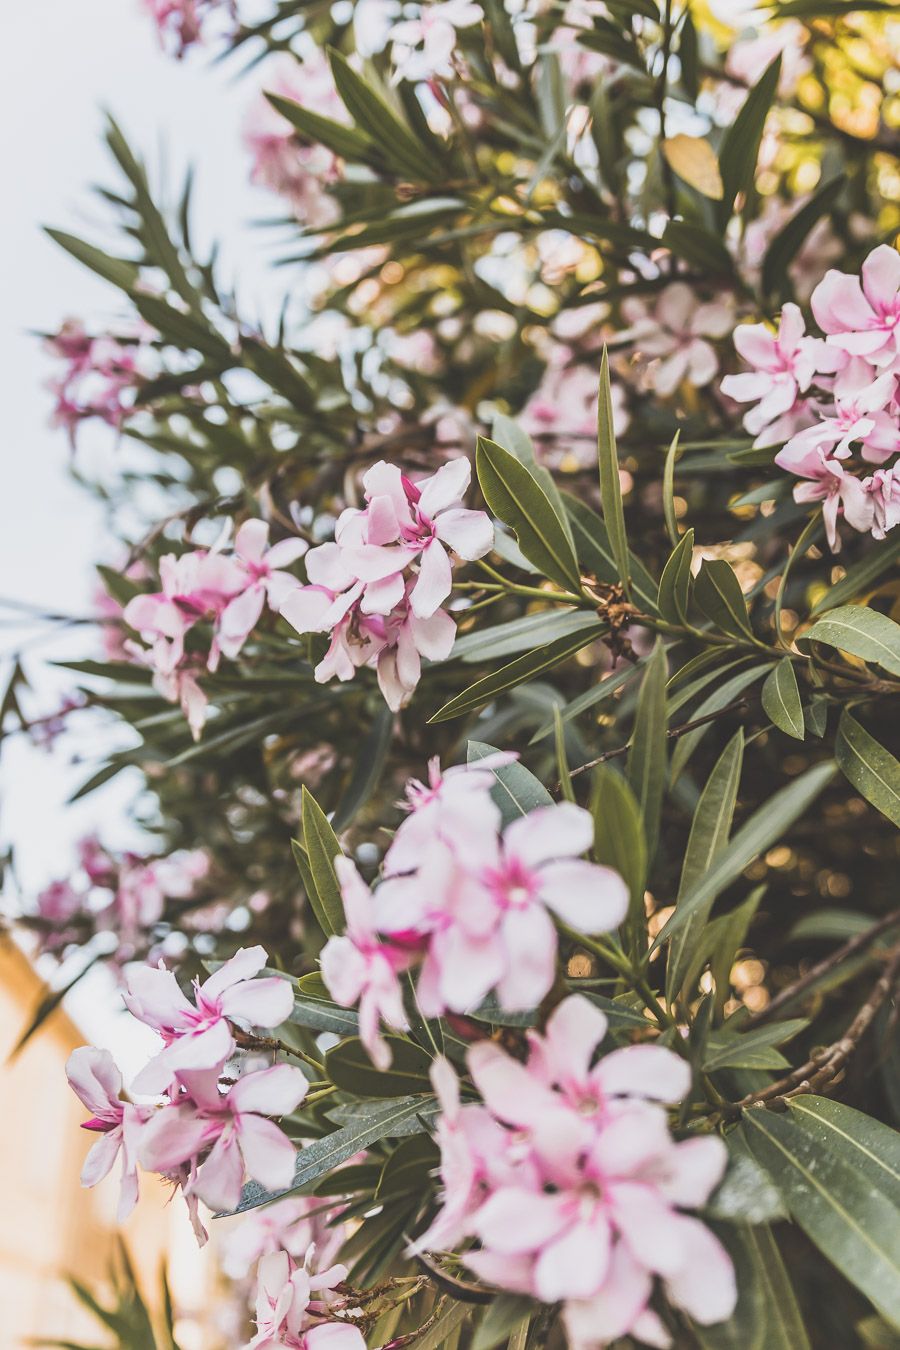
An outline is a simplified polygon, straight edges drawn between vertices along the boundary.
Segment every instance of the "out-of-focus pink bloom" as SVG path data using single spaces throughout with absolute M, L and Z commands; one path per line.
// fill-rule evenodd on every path
M 725 67 L 728 74 L 746 84 L 748 89 L 753 88 L 777 56 L 783 56 L 778 88 L 780 98 L 790 98 L 800 77 L 811 69 L 811 61 L 805 50 L 807 33 L 801 22 L 790 20 L 775 25 L 767 24 L 764 31 L 754 35 L 743 36 L 729 46 Z M 746 97 L 745 91 L 736 91 L 734 113 Z
M 47 922 L 56 925 L 65 925 L 81 910 L 84 903 L 84 895 L 74 888 L 69 880 L 59 880 L 51 883 L 38 894 L 36 904 L 38 916 Z
M 232 1280 L 242 1280 L 253 1271 L 262 1257 L 281 1251 L 302 1260 L 310 1248 L 314 1246 L 318 1262 L 329 1266 L 347 1235 L 341 1224 L 330 1224 L 328 1212 L 323 1212 L 321 1200 L 317 1197 L 288 1196 L 284 1199 L 251 1211 L 226 1236 L 221 1246 L 221 1263 L 224 1273 Z
M 142 1166 L 168 1176 L 187 1166 L 191 1172 L 184 1193 L 200 1198 L 211 1210 L 234 1210 L 239 1203 L 245 1174 L 273 1192 L 287 1188 L 293 1180 L 296 1150 L 285 1134 L 269 1117 L 291 1114 L 303 1099 L 309 1084 L 300 1070 L 284 1063 L 243 1075 L 223 1094 L 218 1086 L 219 1068 L 177 1072 L 178 1092 L 167 1105 L 157 1111 L 142 1133 L 138 1152 Z
M 884 538 L 888 532 L 900 523 L 900 469 L 896 464 L 890 468 L 877 470 L 871 477 L 863 481 L 862 487 L 868 493 L 872 503 L 873 515 L 871 530 L 874 537 L 880 540 Z
M 343 162 L 323 145 L 304 145 L 299 142 L 292 126 L 262 94 L 250 110 L 245 129 L 245 142 L 253 157 L 251 180 L 287 199 L 299 220 L 305 225 L 320 228 L 333 223 L 338 213 L 335 203 L 325 189 L 343 176 Z M 288 56 L 278 59 L 265 83 L 265 90 L 337 121 L 346 122 L 346 110 L 335 89 L 329 65 L 322 54 L 317 52 L 300 62 Z
M 297 1265 L 285 1251 L 265 1256 L 259 1265 L 256 1307 L 257 1332 L 247 1350 L 273 1350 L 277 1347 L 288 1347 L 292 1350 L 365 1350 L 365 1341 L 358 1327 L 342 1320 L 328 1320 L 329 1294 L 347 1277 L 346 1267 L 339 1265 L 317 1271 L 311 1270 L 308 1263 Z
M 81 1172 L 81 1184 L 86 1187 L 93 1187 L 109 1173 L 121 1150 L 122 1166 L 118 1221 L 123 1223 L 133 1209 L 138 1198 L 137 1150 L 152 1110 L 121 1100 L 122 1078 L 109 1052 L 88 1047 L 82 1047 L 72 1052 L 66 1064 L 66 1072 L 69 1084 L 92 1115 L 81 1127 L 97 1133 L 99 1137 L 88 1153 Z
M 824 341 L 806 336 L 803 315 L 795 304 L 785 304 L 776 334 L 763 324 L 741 325 L 734 332 L 734 346 L 754 372 L 727 376 L 721 382 L 722 392 L 739 402 L 755 402 L 756 406 L 744 415 L 744 426 L 753 435 L 765 434 L 767 428 L 794 407 L 800 395 L 808 389 L 817 370 L 833 370 Z
M 900 255 L 895 248 L 884 243 L 872 251 L 862 265 L 862 278 L 831 269 L 813 293 L 811 302 L 814 316 L 827 337 L 829 343 L 853 356 L 862 356 L 876 366 L 897 370 L 900 353 Z
M 165 1046 L 134 1080 L 137 1091 L 151 1093 L 164 1091 L 178 1072 L 218 1068 L 235 1049 L 229 1019 L 271 1029 L 287 1019 L 294 1004 L 290 983 L 278 977 L 253 979 L 266 963 L 267 956 L 263 947 L 242 948 L 203 983 L 194 981 L 194 1003 L 183 994 L 173 973 L 163 968 L 137 967 L 128 974 L 125 1002 L 132 1014 L 158 1032 L 165 1042 Z
M 663 1330 L 648 1308 L 655 1276 L 660 1278 L 670 1300 L 703 1326 L 727 1319 L 737 1301 L 734 1274 L 728 1255 L 705 1226 L 682 1210 L 703 1206 L 720 1179 L 727 1159 L 721 1139 L 699 1135 L 676 1144 L 660 1102 L 676 1102 L 690 1090 L 690 1070 L 673 1052 L 654 1045 L 629 1046 L 592 1061 L 608 1027 L 604 1015 L 581 996 L 571 996 L 553 1012 L 544 1037 L 532 1033 L 529 1060 L 523 1065 L 492 1043 L 483 1042 L 469 1049 L 469 1070 L 484 1102 L 460 1105 L 448 1065 L 435 1074 L 446 1116 L 438 1125 L 447 1221 L 442 1212 L 417 1247 L 477 1236 L 481 1248 L 465 1252 L 463 1260 L 486 1282 L 551 1303 L 561 1302 L 569 1339 L 580 1346 L 603 1346 L 627 1334 L 653 1337 Z
M 215 10 L 223 9 L 234 15 L 234 0 L 144 0 L 144 4 L 157 26 L 161 41 L 171 53 L 181 58 L 189 48 L 203 40 L 205 19 Z
M 841 507 L 846 521 L 857 530 L 868 531 L 873 523 L 873 503 L 858 478 L 846 470 L 839 460 L 829 457 L 819 448 L 795 447 L 792 451 L 786 446 L 776 457 L 776 464 L 809 481 L 794 486 L 794 499 L 801 503 L 821 501 L 826 534 L 830 548 L 835 553 L 840 551 L 840 538 L 836 528 Z
M 394 24 L 390 32 L 395 78 L 413 81 L 427 81 L 436 77 L 447 77 L 454 73 L 451 58 L 457 43 L 457 30 L 472 26 L 481 22 L 484 16 L 481 6 L 468 0 L 434 0 L 434 3 L 421 3 L 419 17 Z
M 618 336 L 633 341 L 637 358 L 645 366 L 645 379 L 648 386 L 664 397 L 672 395 L 684 380 L 696 387 L 703 387 L 711 382 L 718 370 L 717 354 L 709 339 L 720 339 L 731 331 L 734 323 L 733 303 L 728 296 L 712 302 L 702 302 L 686 283 L 675 282 L 665 288 L 651 309 L 643 299 L 630 298 L 623 301 L 623 312 L 631 327 Z
M 286 596 L 301 584 L 294 576 L 283 570 L 305 554 L 308 546 L 305 541 L 297 538 L 284 539 L 267 549 L 269 526 L 263 520 L 248 520 L 241 525 L 235 538 L 234 555 L 246 574 L 246 588 L 228 602 L 217 621 L 217 637 L 219 650 L 227 657 L 234 659 L 258 621 L 266 602 L 276 614 Z
M 540 460 L 555 466 L 569 454 L 584 468 L 596 459 L 597 405 L 599 383 L 596 365 L 582 363 L 568 364 L 571 350 L 561 347 L 553 351 L 540 384 L 523 409 L 518 419 L 524 430 L 536 440 Z M 614 431 L 617 437 L 624 435 L 630 423 L 625 392 L 621 384 L 615 381 L 611 386 Z
M 67 363 L 62 377 L 51 382 L 50 386 L 57 397 L 52 422 L 67 429 L 73 446 L 78 425 L 86 419 L 97 418 L 118 430 L 133 408 L 136 392 L 145 376 L 144 349 L 141 344 L 142 329 L 134 343 L 125 343 L 110 336 L 91 337 L 80 320 L 67 319 L 57 334 L 45 341 L 46 350 Z
M 766 254 L 773 239 L 795 213 L 803 209 L 810 197 L 794 198 L 789 202 L 773 194 L 763 199 L 758 215 L 743 230 L 729 241 L 741 272 L 757 284 Z M 818 220 L 789 264 L 788 273 L 798 298 L 805 304 L 831 264 L 844 255 L 844 246 L 835 233 L 828 217 Z
M 391 1063 L 390 1049 L 378 1031 L 382 1022 L 398 1032 L 410 1029 L 397 973 L 409 967 L 411 956 L 381 942 L 376 931 L 374 903 L 371 892 L 350 859 L 339 855 L 334 861 L 340 884 L 347 926 L 345 935 L 330 937 L 321 954 L 322 975 L 331 996 L 343 1007 L 359 1005 L 360 1036 L 374 1064 L 381 1069 L 387 1069 Z

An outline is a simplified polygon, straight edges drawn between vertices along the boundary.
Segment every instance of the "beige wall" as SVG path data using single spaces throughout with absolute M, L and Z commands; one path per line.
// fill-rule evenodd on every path
M 97 1322 L 84 1310 L 66 1286 L 65 1275 L 72 1274 L 93 1287 L 106 1280 L 116 1236 L 117 1171 L 92 1191 L 82 1189 L 79 1182 L 80 1167 L 93 1138 L 79 1128 L 87 1113 L 68 1086 L 63 1069 L 70 1051 L 85 1041 L 65 1013 L 57 1009 L 16 1059 L 7 1064 L 8 1055 L 45 990 L 20 949 L 0 938 L 0 1350 L 23 1350 L 34 1337 L 63 1337 L 98 1345 L 104 1340 Z M 141 1203 L 122 1231 L 148 1300 L 155 1299 L 161 1262 L 176 1255 L 170 1275 L 179 1305 L 193 1311 L 213 1299 L 211 1262 L 198 1253 L 180 1199 L 170 1205 L 168 1189 L 152 1176 L 142 1178 Z M 211 1343 L 188 1323 L 178 1329 L 185 1350 L 206 1350 Z

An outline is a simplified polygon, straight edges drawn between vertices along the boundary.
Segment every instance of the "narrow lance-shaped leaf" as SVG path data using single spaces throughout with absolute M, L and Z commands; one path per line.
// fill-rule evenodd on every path
M 628 928 L 637 941 L 645 920 L 644 907 L 644 894 L 647 872 L 648 852 L 639 805 L 629 785 L 616 770 L 609 766 L 601 765 L 596 772 L 591 801 L 591 810 L 594 822 L 594 853 L 596 860 L 617 870 L 627 883 L 630 898 Z
M 793 782 L 777 792 L 754 813 L 717 857 L 706 875 L 682 900 L 654 943 L 654 948 L 670 939 L 687 924 L 693 912 L 731 883 L 755 857 L 769 848 L 808 808 L 834 776 L 836 765 L 830 761 L 813 766 Z
M 677 904 L 704 876 L 718 854 L 723 850 L 729 837 L 742 766 L 744 743 L 743 732 L 740 728 L 729 741 L 712 771 L 695 810 L 680 880 Z M 703 905 L 699 906 L 680 932 L 673 937 L 669 952 L 666 979 L 667 1000 L 672 1001 L 679 995 L 692 960 L 695 946 L 706 922 L 716 895 L 710 895 Z
M 805 726 L 799 690 L 792 660 L 786 657 L 775 666 L 762 687 L 761 699 L 764 710 L 774 725 L 791 737 L 800 740 L 804 739 Z
M 835 757 L 843 773 L 860 794 L 898 827 L 900 827 L 900 763 L 890 751 L 876 740 L 848 711 L 844 710 L 841 715 L 835 746 Z
M 304 785 L 302 792 L 301 815 L 305 847 L 316 897 L 309 895 L 316 912 L 316 917 L 327 937 L 344 930 L 344 912 L 340 889 L 333 861 L 342 851 L 333 829 L 312 795 Z
M 492 765 L 491 770 L 496 782 L 491 794 L 500 811 L 505 825 L 539 807 L 552 804 L 552 797 L 544 786 L 524 765 L 516 761 L 506 764 Z M 467 763 L 473 764 L 501 753 L 495 747 L 476 740 L 469 740 L 467 747 Z
M 771 1228 L 768 1224 L 731 1224 L 718 1230 L 734 1262 L 738 1291 L 738 1303 L 732 1318 L 725 1324 L 704 1327 L 694 1326 L 694 1333 L 701 1350 L 811 1350 L 792 1283 Z
M 750 91 L 743 105 L 724 137 L 719 157 L 723 193 L 718 215 L 720 226 L 724 226 L 730 216 L 737 194 L 748 191 L 752 186 L 765 123 L 776 94 L 783 59 L 779 53 Z
M 604 345 L 601 361 L 598 412 L 598 456 L 601 505 L 620 581 L 627 597 L 631 599 L 631 585 L 629 571 L 629 557 L 622 499 L 609 372 L 608 351 Z
M 776 1182 L 797 1225 L 849 1281 L 857 1286 L 890 1322 L 900 1323 L 900 1211 L 883 1190 L 873 1184 L 869 1172 L 860 1166 L 851 1145 L 844 1140 L 830 1145 L 812 1130 L 800 1127 L 792 1111 L 784 1115 L 760 1109 L 745 1112 L 742 1127 L 751 1149 Z
M 753 636 L 745 600 L 736 575 L 730 564 L 721 559 L 704 560 L 694 584 L 694 597 L 702 610 L 722 632 L 741 638 Z
M 639 804 L 650 858 L 655 852 L 659 829 L 661 808 L 667 773 L 666 706 L 665 690 L 667 674 L 667 659 L 664 645 L 658 640 L 654 652 L 646 666 L 639 696 L 632 740 L 627 762 L 627 778 Z
M 803 636 L 804 641 L 813 640 L 826 643 L 870 662 L 876 663 L 894 675 L 900 676 L 900 625 L 878 611 L 862 606 L 848 605 L 833 610 L 824 618 L 818 620 Z
M 685 625 L 687 623 L 691 584 L 691 564 L 694 540 L 694 531 L 690 528 L 676 545 L 666 563 L 661 576 L 659 586 L 658 606 L 661 615 L 670 623 Z
M 479 481 L 486 500 L 494 514 L 513 529 L 522 552 L 546 576 L 578 594 L 581 586 L 579 570 L 567 525 L 537 477 L 514 456 L 495 443 L 479 437 L 476 452 L 476 464 Z

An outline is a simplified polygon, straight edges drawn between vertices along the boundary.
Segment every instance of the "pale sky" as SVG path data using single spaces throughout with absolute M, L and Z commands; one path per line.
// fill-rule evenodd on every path
M 0 494 L 0 593 L 73 615 L 87 613 L 94 583 L 92 563 L 112 560 L 112 540 L 104 534 L 101 508 L 68 477 L 69 453 L 66 435 L 47 426 L 52 401 L 44 385 L 54 367 L 28 330 L 53 330 L 69 314 L 99 321 L 117 316 L 117 292 L 76 264 L 40 232 L 45 223 L 103 242 L 103 207 L 89 192 L 90 184 L 116 181 L 101 139 L 104 107 L 114 114 L 134 147 L 156 166 L 162 147 L 179 180 L 188 161 L 196 167 L 195 207 L 200 239 L 222 238 L 225 275 L 237 275 L 240 295 L 260 306 L 288 283 L 288 274 L 273 275 L 266 264 L 273 255 L 273 239 L 250 222 L 278 211 L 273 199 L 247 186 L 247 158 L 241 143 L 241 122 L 261 76 L 258 71 L 238 83 L 235 65 L 210 69 L 208 53 L 198 52 L 181 64 L 164 55 L 139 0 L 42 0 L 41 4 L 7 6 L 0 49 L 0 161 L 6 186 L 0 252 L 0 367 L 4 410 L 2 442 L 3 490 Z M 73 840 L 101 824 L 110 843 L 126 843 L 132 837 L 126 816 L 127 784 L 111 787 L 71 807 L 64 805 L 71 790 L 89 774 L 14 739 L 3 752 L 0 839 L 16 844 L 19 875 L 28 892 L 68 869 Z M 88 1034 L 117 1049 L 122 1033 L 107 1026 L 105 985 L 95 982 L 70 1009 Z M 36 647 L 27 667 L 46 692 L 50 710 L 54 677 L 40 671 L 39 656 L 61 659 L 89 655 L 90 636 L 79 630 Z M 86 429 L 77 452 L 86 466 L 113 453 L 105 432 Z M 0 630 L 0 651 L 6 656 L 20 640 L 4 625 Z M 79 744 L 89 761 L 98 748 L 83 736 Z

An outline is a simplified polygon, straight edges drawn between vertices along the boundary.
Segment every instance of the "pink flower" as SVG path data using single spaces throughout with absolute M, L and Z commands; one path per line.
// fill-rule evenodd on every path
M 224 8 L 234 15 L 234 0 L 144 0 L 144 4 L 157 25 L 161 41 L 168 46 L 173 54 L 180 58 L 189 47 L 201 41 L 204 35 L 204 22 L 207 16 L 218 8 Z
M 883 243 L 871 252 L 862 265 L 862 278 L 831 270 L 814 290 L 811 301 L 814 316 L 827 337 L 828 342 L 851 355 L 864 357 L 878 367 L 895 368 L 900 357 L 900 254 L 891 246 Z
M 457 30 L 479 24 L 484 17 L 481 5 L 467 0 L 436 0 L 436 2 L 420 4 L 420 17 L 401 21 L 391 28 L 392 53 L 396 78 L 414 81 L 427 81 L 437 76 L 446 77 L 453 73 L 451 57 L 457 44 Z
M 389 1068 L 391 1060 L 389 1047 L 379 1033 L 381 1022 L 398 1031 L 409 1030 L 398 973 L 409 966 L 409 956 L 382 943 L 376 931 L 373 896 L 350 859 L 339 855 L 334 861 L 340 884 L 347 925 L 346 934 L 329 938 L 321 954 L 322 975 L 331 996 L 343 1007 L 359 1005 L 360 1036 L 374 1064 L 381 1069 Z
M 560 1302 L 571 1343 L 600 1347 L 625 1335 L 659 1335 L 662 1326 L 648 1309 L 654 1277 L 659 1277 L 671 1301 L 704 1326 L 728 1318 L 736 1301 L 735 1273 L 725 1252 L 703 1223 L 681 1211 L 703 1206 L 720 1179 L 727 1159 L 721 1139 L 698 1135 L 677 1144 L 670 1135 L 666 1113 L 656 1102 L 677 1102 L 690 1087 L 690 1068 L 670 1051 L 654 1045 L 628 1046 L 591 1062 L 608 1029 L 604 1015 L 581 996 L 570 996 L 553 1012 L 544 1037 L 532 1033 L 529 1060 L 523 1065 L 492 1043 L 481 1042 L 468 1051 L 469 1070 L 485 1104 L 459 1105 L 448 1066 L 437 1078 L 448 1120 L 438 1125 L 446 1208 L 454 1210 L 449 1228 L 440 1214 L 420 1244 L 433 1245 L 434 1237 L 478 1237 L 481 1248 L 464 1252 L 463 1260 L 486 1282 L 551 1303 Z M 466 1199 L 462 1205 L 447 1183 L 451 1175 Z
M 734 347 L 755 372 L 726 376 L 721 383 L 722 392 L 739 402 L 756 402 L 757 406 L 744 415 L 744 426 L 751 434 L 764 436 L 768 427 L 794 408 L 800 395 L 808 389 L 817 370 L 834 369 L 835 363 L 827 360 L 828 354 L 823 341 L 805 336 L 803 316 L 796 305 L 786 304 L 783 308 L 777 334 L 773 334 L 764 324 L 741 325 L 734 332 Z
M 289 1196 L 284 1199 L 251 1211 L 226 1236 L 221 1248 L 221 1268 L 230 1279 L 243 1280 L 264 1256 L 283 1250 L 292 1256 L 302 1258 L 314 1245 L 319 1262 L 328 1265 L 348 1235 L 341 1225 L 329 1225 L 327 1213 L 323 1213 L 321 1201 L 314 1197 Z
M 568 363 L 573 353 L 567 348 L 561 348 L 551 357 L 538 388 L 526 404 L 519 417 L 520 425 L 538 442 L 538 452 L 542 462 L 557 466 L 567 456 L 572 456 L 576 463 L 585 467 L 596 459 L 598 378 L 595 364 Z M 622 384 L 613 383 L 611 388 L 614 430 L 617 437 L 625 433 L 631 423 Z
M 863 481 L 862 487 L 870 496 L 873 511 L 872 534 L 877 539 L 882 540 L 890 530 L 900 523 L 900 469 L 896 463 L 892 468 L 878 470 L 869 478 Z
M 630 299 L 623 303 L 623 312 L 632 326 L 618 336 L 634 342 L 636 355 L 646 368 L 645 378 L 648 386 L 664 397 L 672 395 L 684 380 L 696 387 L 701 387 L 711 382 L 718 370 L 718 357 L 709 340 L 724 337 L 733 327 L 733 307 L 729 296 L 710 302 L 702 302 L 685 282 L 675 282 L 664 288 L 651 311 L 644 300 Z
M 293 1144 L 269 1116 L 283 1116 L 295 1110 L 306 1094 L 308 1084 L 300 1069 L 284 1064 L 242 1075 L 224 1094 L 218 1089 L 219 1068 L 177 1072 L 178 1089 L 170 1104 L 159 1109 L 144 1130 L 139 1146 L 142 1166 L 166 1175 L 186 1166 L 190 1169 L 185 1194 L 200 1198 L 213 1211 L 233 1210 L 239 1204 L 245 1173 L 271 1191 L 287 1189 L 293 1180 L 296 1152 Z
M 57 334 L 47 340 L 45 349 L 66 361 L 66 369 L 61 378 L 51 382 L 50 387 L 57 397 L 52 422 L 67 429 L 73 446 L 78 425 L 86 419 L 97 418 L 118 430 L 133 407 L 137 390 L 145 375 L 144 329 L 139 330 L 134 343 L 126 343 L 110 336 L 91 337 L 80 320 L 67 319 Z
M 154 661 L 168 675 L 183 655 L 185 634 L 197 623 L 205 619 L 218 619 L 231 600 L 242 591 L 246 577 L 238 563 L 216 551 L 196 550 L 178 556 L 170 554 L 160 558 L 159 570 L 162 588 L 160 592 L 135 596 L 124 609 L 124 617 L 129 626 L 140 632 L 145 641 L 154 644 Z M 216 659 L 211 652 L 210 669 L 215 669 Z M 166 669 L 165 655 L 172 669 Z
M 775 463 L 808 481 L 794 487 L 794 500 L 801 503 L 821 501 L 827 538 L 831 550 L 836 553 L 840 550 L 840 541 L 837 531 L 837 522 L 841 507 L 848 523 L 858 530 L 867 531 L 871 526 L 873 518 L 873 505 L 858 478 L 845 470 L 839 460 L 828 458 L 822 449 L 798 447 L 791 449 L 787 445 L 776 457 Z
M 257 1332 L 247 1350 L 272 1350 L 276 1347 L 289 1347 L 293 1350 L 365 1350 L 365 1341 L 358 1327 L 343 1321 L 322 1319 L 328 1315 L 328 1296 L 346 1277 L 346 1267 L 338 1265 L 316 1272 L 311 1271 L 307 1263 L 297 1266 L 286 1251 L 265 1256 L 259 1266 L 256 1306 Z
M 81 1172 L 81 1184 L 86 1187 L 93 1187 L 109 1173 L 121 1151 L 122 1167 L 118 1222 L 125 1222 L 138 1200 L 137 1149 L 153 1109 L 138 1106 L 121 1100 L 122 1078 L 109 1052 L 88 1047 L 82 1047 L 73 1051 L 66 1064 L 66 1073 L 70 1086 L 93 1116 L 81 1126 L 100 1135 L 89 1151 Z
M 889 371 L 866 386 L 844 397 L 836 396 L 829 416 L 823 411 L 815 424 L 796 433 L 785 446 L 785 451 L 794 454 L 817 449 L 841 459 L 850 457 L 854 443 L 858 443 L 862 457 L 869 462 L 880 463 L 900 450 L 900 426 L 896 417 L 887 410 L 895 398 L 896 377 Z
M 276 614 L 286 596 L 301 584 L 295 577 L 283 570 L 305 554 L 308 546 L 302 539 L 287 538 L 267 549 L 269 527 L 263 520 L 248 520 L 241 525 L 235 538 L 234 555 L 246 574 L 246 587 L 231 599 L 220 614 L 217 623 L 217 638 L 219 650 L 228 658 L 234 659 L 258 621 L 266 603 Z
M 139 967 L 128 973 L 125 1003 L 134 1016 L 159 1032 L 166 1045 L 134 1080 L 138 1091 L 152 1093 L 164 1091 L 178 1072 L 217 1069 L 235 1049 L 229 1019 L 269 1029 L 288 1019 L 294 1003 L 290 982 L 277 977 L 253 979 L 268 959 L 262 946 L 242 948 L 202 984 L 195 980 L 193 1004 L 182 992 L 173 973 L 163 968 Z

